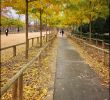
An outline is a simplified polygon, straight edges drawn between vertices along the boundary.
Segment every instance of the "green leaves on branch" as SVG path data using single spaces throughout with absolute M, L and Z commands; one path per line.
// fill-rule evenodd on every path
M 7 18 L 5 17 L 1 17 L 1 25 L 5 27 L 12 26 L 20 27 L 24 26 L 24 23 L 18 19 Z
M 91 20 L 94 20 L 98 18 L 98 17 L 102 17 L 106 19 L 107 18 L 109 13 L 109 9 L 108 5 L 109 5 L 107 0 L 29 0 L 34 2 L 29 2 L 29 15 L 33 17 L 34 18 L 39 19 L 39 9 L 42 9 L 43 13 L 42 16 L 45 23 L 46 18 L 47 19 L 48 19 L 47 23 L 56 26 L 60 26 L 69 25 L 67 26 L 73 25 L 73 24 L 78 26 L 83 24 L 85 23 L 89 23 L 91 18 Z M 3 0 L 2 5 L 3 5 L 2 8 L 9 7 L 13 7 L 13 9 L 18 10 L 16 11 L 20 14 L 24 14 L 25 12 L 25 0 L 10 0 L 8 3 L 8 0 Z

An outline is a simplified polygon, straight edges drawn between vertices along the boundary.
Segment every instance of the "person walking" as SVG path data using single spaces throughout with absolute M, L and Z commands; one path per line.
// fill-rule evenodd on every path
M 63 29 L 62 32 L 62 36 L 63 38 L 64 31 Z
M 5 31 L 6 36 L 8 36 L 8 34 L 9 30 L 7 28 Z

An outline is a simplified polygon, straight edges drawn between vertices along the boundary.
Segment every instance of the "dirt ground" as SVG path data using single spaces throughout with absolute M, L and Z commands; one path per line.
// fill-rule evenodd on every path
M 4 33 L 4 35 L 1 35 L 1 48 L 9 46 L 16 44 L 25 42 L 25 33 L 20 33 L 18 34 L 9 34 L 7 37 Z M 40 32 L 31 32 L 33 33 L 29 33 L 28 37 L 29 35 L 29 38 L 36 37 L 40 36 Z M 45 32 L 43 32 L 43 35 L 47 33 Z

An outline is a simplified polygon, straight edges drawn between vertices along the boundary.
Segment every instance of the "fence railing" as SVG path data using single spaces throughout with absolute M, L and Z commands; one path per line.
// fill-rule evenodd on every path
M 91 56 L 93 56 L 93 58 L 99 58 L 97 59 L 98 61 L 103 63 L 103 65 L 108 66 L 109 66 L 109 52 L 110 54 L 109 50 L 108 50 L 104 48 L 105 47 L 101 48 L 95 45 L 89 43 L 85 40 L 82 38 L 77 37 L 73 35 L 69 37 L 73 39 L 72 40 L 76 41 L 82 48 L 84 53 L 86 52 Z
M 24 43 L 21 43 L 9 46 L 1 48 L 0 51 L 2 51 L 12 48 L 13 52 L 13 57 L 15 57 L 17 53 L 17 46 L 20 46 L 26 44 L 26 42 L 22 42 Z M 32 43 L 32 48 L 34 45 L 35 38 L 36 40 L 37 38 L 36 45 L 40 43 L 40 37 L 32 37 L 34 38 L 29 38 L 28 41 L 28 47 L 30 47 L 30 40 Z M 49 41 L 49 34 L 42 36 L 42 37 L 43 42 L 42 40 L 43 43 L 47 42 L 48 39 Z
M 34 63 L 35 60 L 38 60 L 40 62 L 41 59 L 43 55 L 42 56 L 42 52 L 44 55 L 44 51 L 45 53 L 48 48 L 48 46 L 49 48 L 56 36 L 53 36 L 53 38 L 52 36 L 50 40 L 49 38 L 49 40 L 44 47 L 42 47 L 38 53 L 31 61 L 26 64 L 22 66 L 20 66 L 21 69 L 5 84 L 1 89 L 1 97 L 5 92 L 6 94 L 7 90 L 8 90 L 12 87 L 10 86 L 13 86 L 12 89 L 13 87 L 12 92 L 12 100 L 23 100 L 23 72 Z
M 93 44 L 102 48 L 109 49 L 110 45 L 109 43 L 104 42 L 104 40 L 91 38 L 91 44 Z M 79 35 L 75 34 L 73 35 L 84 40 L 88 41 L 89 43 L 89 38 Z

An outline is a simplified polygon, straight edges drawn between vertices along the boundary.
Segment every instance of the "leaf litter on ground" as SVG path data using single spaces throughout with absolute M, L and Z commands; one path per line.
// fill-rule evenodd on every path
M 43 58 L 40 64 L 41 64 L 40 67 L 38 61 L 36 60 L 23 74 L 23 85 L 24 89 L 23 87 L 24 94 L 23 96 L 24 100 L 42 100 L 42 97 L 47 95 L 48 90 L 50 83 L 50 82 L 52 79 L 51 66 L 49 66 L 51 62 L 52 56 L 51 54 L 54 49 L 51 48 L 47 54 L 47 56 Z M 39 49 L 35 47 L 32 47 L 29 51 L 29 59 L 27 60 L 26 61 L 24 52 L 20 54 L 15 57 L 10 59 L 7 62 L 6 60 L 2 62 L 2 70 L 1 68 L 2 74 L 1 72 L 2 80 L 2 86 L 4 86 L 9 79 L 21 69 L 20 66 L 27 63 L 29 61 L 37 54 L 40 48 Z M 12 95 L 11 90 L 10 88 L 7 93 L 6 93 L 2 96 L 2 100 L 10 100 L 11 97 L 12 99 Z M 19 50 L 21 50 L 20 48 Z

